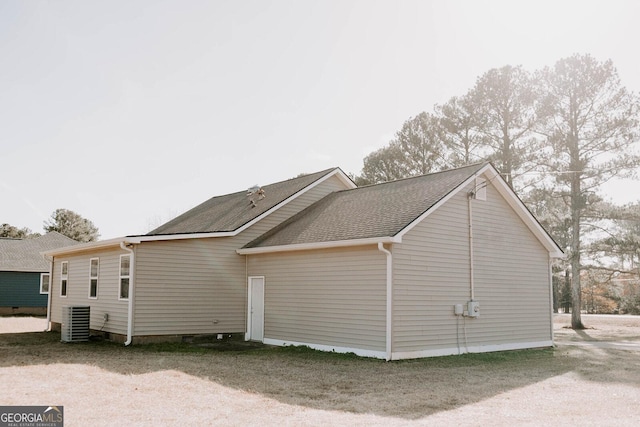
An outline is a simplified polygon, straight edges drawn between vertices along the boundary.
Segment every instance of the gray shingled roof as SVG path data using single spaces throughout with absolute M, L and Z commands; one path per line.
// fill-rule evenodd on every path
M 40 253 L 44 251 L 78 244 L 78 242 L 63 235 L 57 232 L 50 232 L 37 238 L 29 239 L 16 239 L 0 238 L 0 271 L 41 272 L 49 272 L 49 264 Z
M 483 163 L 442 172 L 332 193 L 248 244 L 243 248 L 253 248 L 359 239 L 394 236 L 479 170 L 487 164 Z
M 150 232 L 146 235 L 188 234 L 193 233 L 226 232 L 231 232 L 236 230 L 288 198 L 321 178 L 338 169 L 333 168 L 280 182 L 263 186 L 265 197 L 261 200 L 256 200 L 256 206 L 252 207 L 246 190 L 226 195 L 214 197 L 188 211 Z

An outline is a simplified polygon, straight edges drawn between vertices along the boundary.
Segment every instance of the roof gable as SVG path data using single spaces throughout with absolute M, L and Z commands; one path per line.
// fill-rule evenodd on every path
M 245 248 L 255 248 L 288 245 L 297 245 L 321 242 L 353 240 L 395 236 L 483 167 L 483 163 L 436 173 L 332 193 L 265 234 L 245 246 Z
M 264 198 L 260 199 L 254 198 L 255 206 L 251 203 L 246 190 L 221 196 L 215 196 L 163 225 L 148 233 L 147 236 L 153 236 L 177 234 L 213 233 L 236 232 L 276 207 L 293 196 L 322 179 L 338 173 L 346 177 L 338 167 L 267 185 L 261 187 L 264 191 Z
M 552 257 L 563 257 L 562 251 L 491 164 L 481 163 L 441 172 L 349 190 L 332 193 L 278 226 L 244 246 L 239 252 L 243 254 L 321 247 L 341 246 L 375 242 L 400 242 L 405 234 L 478 176 L 485 175 L 511 207 L 549 252 Z
M 0 238 L 0 271 L 42 272 L 47 272 L 49 269 L 49 263 L 42 257 L 41 252 L 54 249 L 75 245 L 80 243 L 54 231 L 33 239 L 10 239 Z

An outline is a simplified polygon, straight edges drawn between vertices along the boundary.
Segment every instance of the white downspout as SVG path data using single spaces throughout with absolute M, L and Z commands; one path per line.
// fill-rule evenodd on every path
M 392 253 L 384 247 L 383 242 L 378 242 L 378 250 L 386 254 L 386 361 L 390 361 L 392 358 L 392 303 L 392 293 L 393 289 L 392 284 Z
M 475 300 L 474 287 L 474 261 L 473 238 L 473 221 L 472 200 L 475 195 L 475 190 L 473 190 L 468 193 L 468 212 L 469 220 L 468 218 L 469 230 L 469 259 L 470 281 L 470 300 L 473 301 Z
M 554 316 L 553 301 L 554 297 L 553 280 L 552 259 L 550 254 L 548 259 L 549 269 L 549 278 L 550 300 L 550 328 L 552 345 L 554 345 Z
M 130 253 L 131 258 L 130 261 L 129 282 L 128 301 L 127 339 L 124 345 L 127 346 L 132 343 L 133 335 L 133 314 L 134 292 L 135 268 L 135 252 L 131 249 L 127 247 L 127 242 L 123 241 L 120 243 L 120 247 L 124 250 Z
M 53 281 L 53 277 L 54 257 L 49 260 L 50 265 L 49 272 L 49 290 L 47 298 L 48 301 L 47 306 L 47 326 L 45 332 L 51 332 L 51 309 Z M 45 260 L 47 257 L 45 254 Z

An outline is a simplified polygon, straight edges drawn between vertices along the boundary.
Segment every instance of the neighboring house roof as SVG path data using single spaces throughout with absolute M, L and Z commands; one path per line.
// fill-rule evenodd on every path
M 49 271 L 49 262 L 42 257 L 41 252 L 78 244 L 78 242 L 63 235 L 57 232 L 53 231 L 37 238 L 27 239 L 16 239 L 0 238 L 0 271 L 39 272 L 45 272 Z
M 264 198 L 254 197 L 255 206 L 251 204 L 247 190 L 212 198 L 148 233 L 147 236 L 175 234 L 232 232 L 240 228 L 320 179 L 336 172 L 341 172 L 338 167 L 271 184 L 261 187 L 264 192 Z M 342 173 L 343 177 L 347 176 Z
M 403 234 L 436 208 L 445 200 L 477 176 L 486 172 L 498 183 L 497 188 L 503 195 L 511 199 L 510 203 L 551 253 L 558 257 L 563 253 L 515 194 L 505 183 L 490 163 L 480 163 L 473 165 L 436 173 L 332 193 L 246 245 L 237 253 L 245 254 L 341 245 L 345 246 L 359 242 L 363 243 L 378 242 L 400 242 Z

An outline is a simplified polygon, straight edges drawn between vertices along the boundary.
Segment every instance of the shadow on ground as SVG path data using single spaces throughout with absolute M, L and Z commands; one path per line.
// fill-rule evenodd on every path
M 104 341 L 67 344 L 60 342 L 60 333 L 0 334 L 0 367 L 58 364 L 85 364 L 123 375 L 137 375 L 174 370 L 227 387 L 259 394 L 283 403 L 317 409 L 395 417 L 413 420 L 494 397 L 500 394 L 571 372 L 593 382 L 640 385 L 640 365 L 638 353 L 612 348 L 604 348 L 592 345 L 570 345 L 572 341 L 586 342 L 595 339 L 586 331 L 571 331 L 560 335 L 558 348 L 433 358 L 407 361 L 387 362 L 348 355 L 319 352 L 304 348 L 289 348 L 271 347 L 240 342 L 200 342 L 193 344 L 159 344 L 128 347 Z
M 225 386 L 260 394 L 284 403 L 318 409 L 364 413 L 413 419 L 421 418 L 440 411 L 452 409 L 489 398 L 506 391 L 526 386 L 575 369 L 576 362 L 571 355 L 559 354 L 555 349 L 436 358 L 411 361 L 388 362 L 345 355 L 318 352 L 302 348 L 273 348 L 257 346 L 246 347 L 223 345 L 197 346 L 186 344 L 137 346 L 129 348 L 107 342 L 96 342 L 65 344 L 59 342 L 59 333 L 27 333 L 0 335 L 0 366 L 16 366 L 50 364 L 87 364 L 124 375 L 135 375 L 168 370 L 175 370 Z
M 564 328 L 556 334 L 555 342 L 557 347 L 557 352 L 563 353 L 576 361 L 576 365 L 572 370 L 585 379 L 593 382 L 626 384 L 640 387 L 640 337 L 633 329 L 631 333 L 612 332 L 608 330 L 601 330 L 596 327 L 582 330 L 573 330 L 569 328 Z

